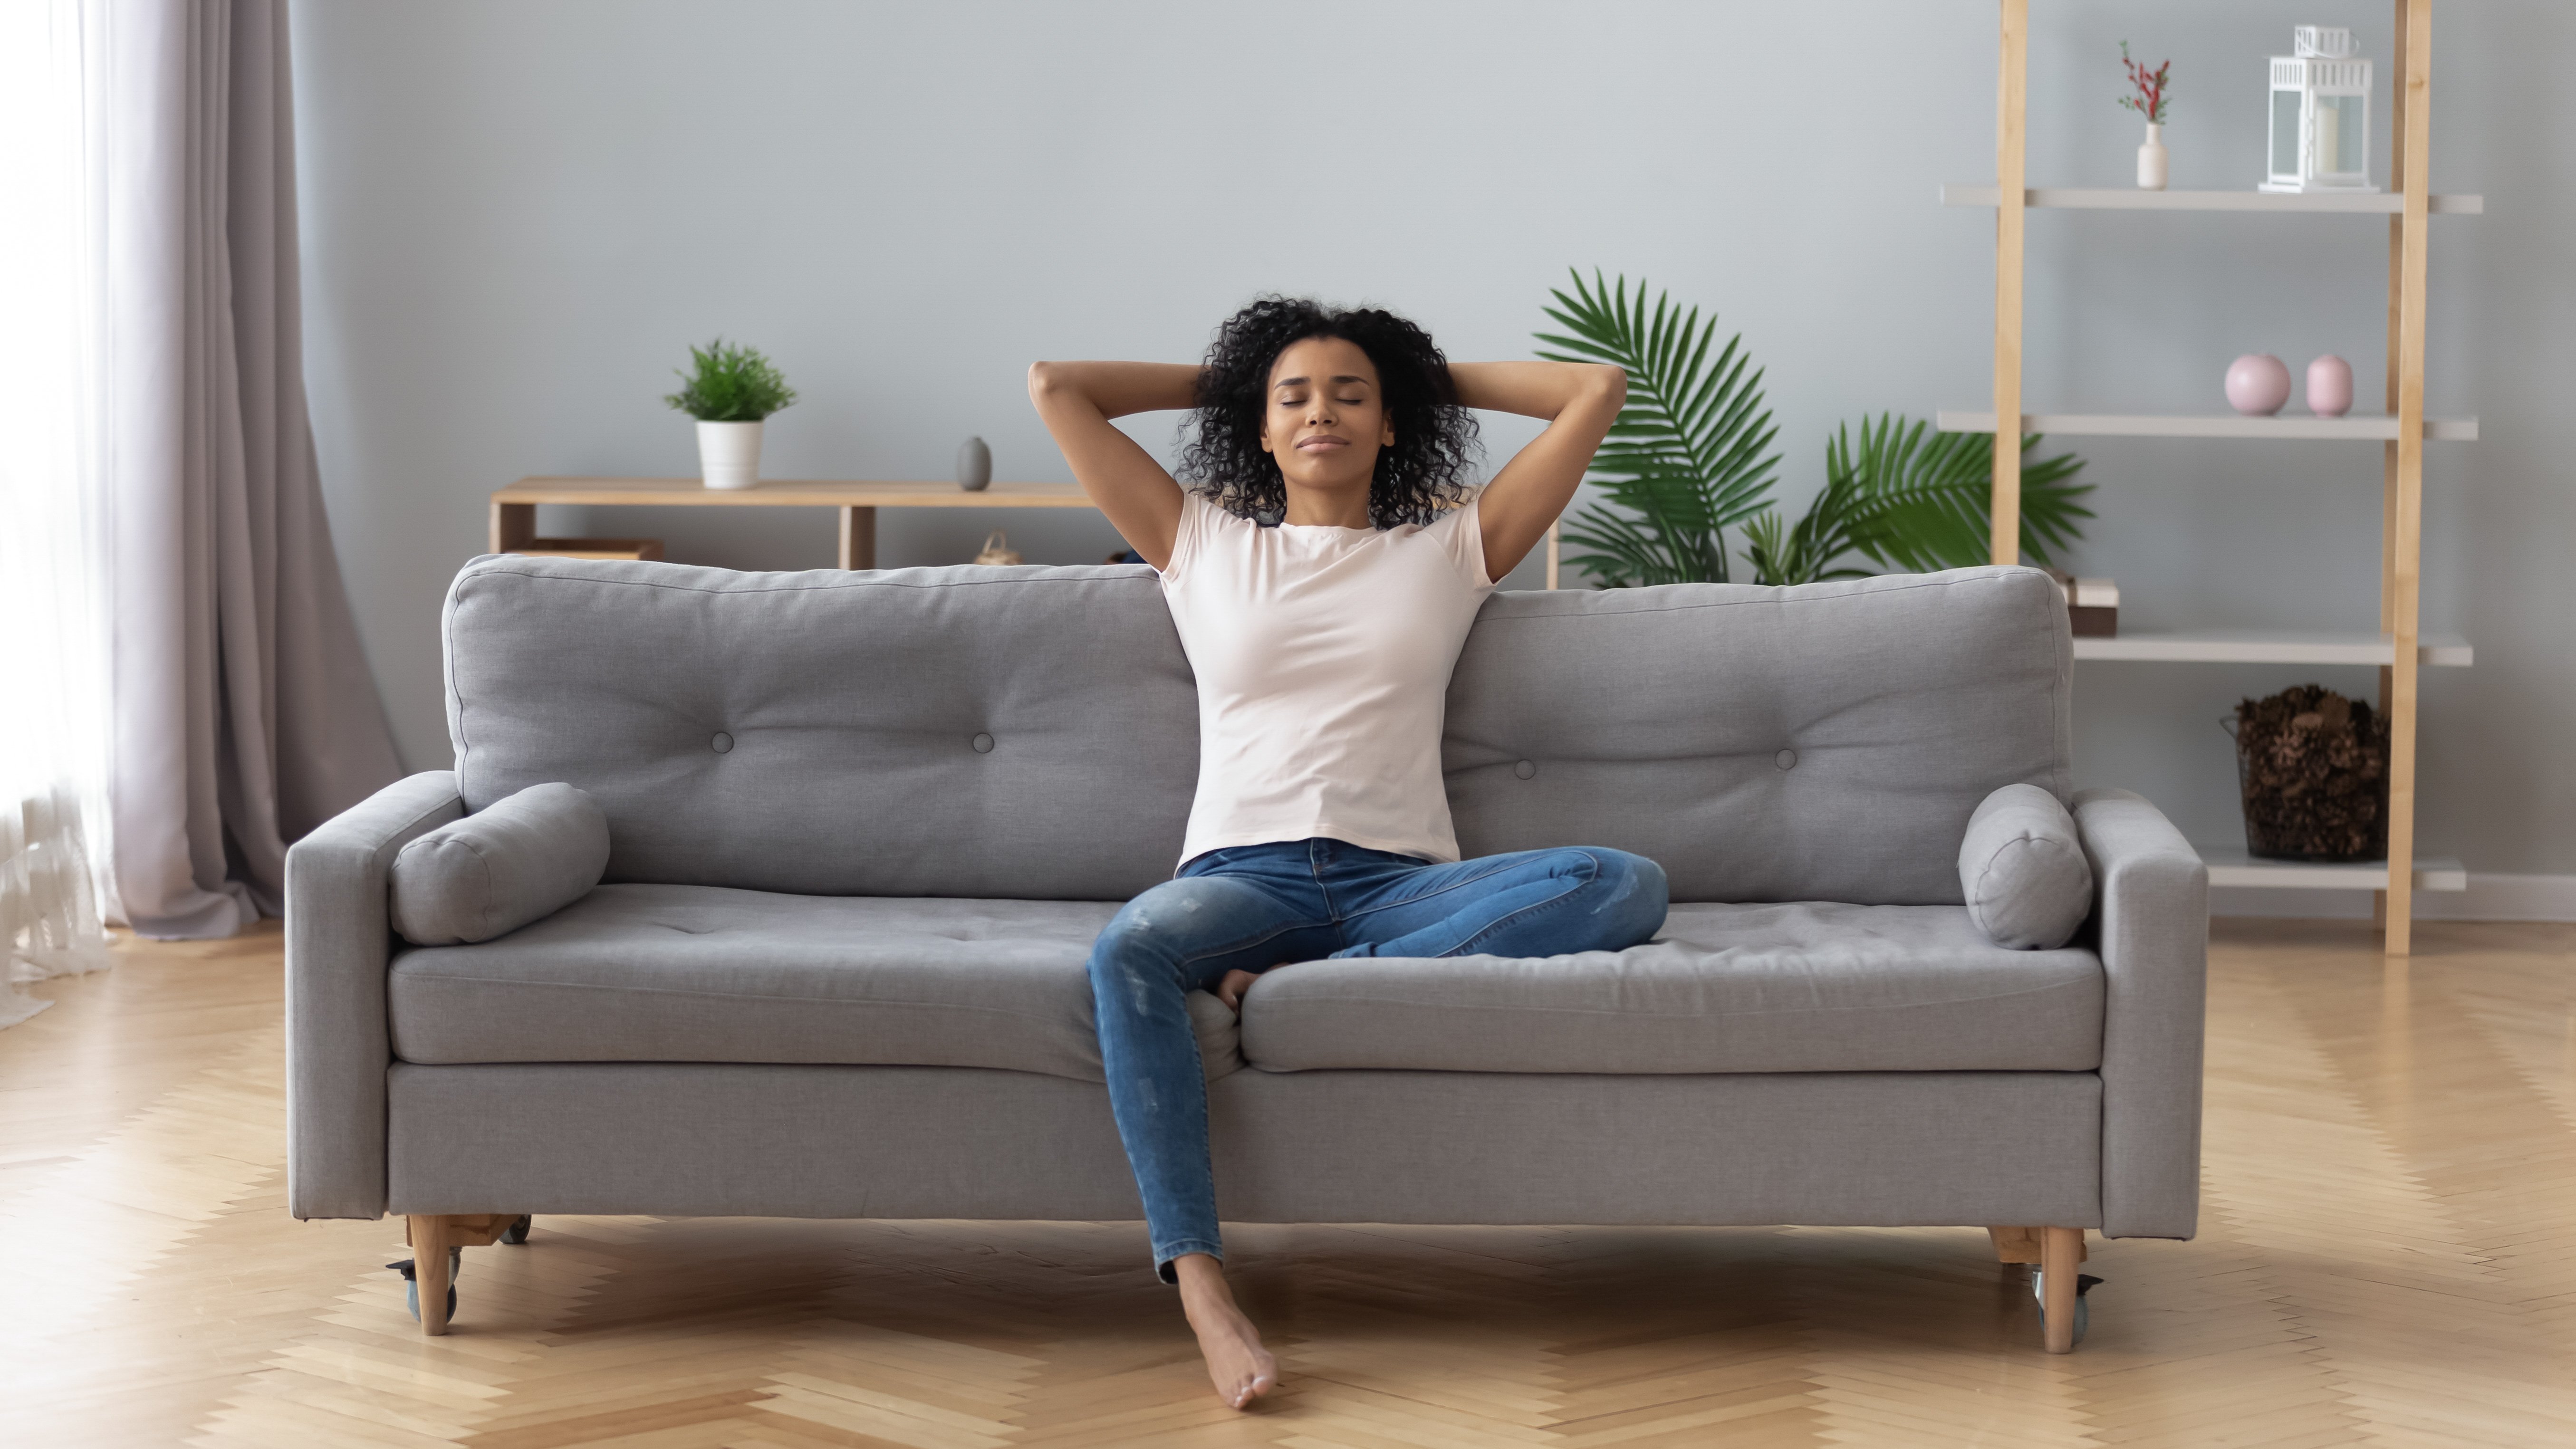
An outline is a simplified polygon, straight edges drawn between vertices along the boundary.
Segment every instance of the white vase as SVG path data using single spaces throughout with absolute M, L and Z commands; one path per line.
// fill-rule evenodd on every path
M 2137 185 L 2139 189 L 2160 191 L 2166 189 L 2168 178 L 2168 152 L 2161 140 L 2161 124 L 2149 122 L 2146 127 L 2146 140 L 2137 151 Z
M 704 486 L 710 489 L 736 490 L 753 488 L 757 481 L 763 426 L 762 421 L 736 422 L 700 421 L 696 423 Z

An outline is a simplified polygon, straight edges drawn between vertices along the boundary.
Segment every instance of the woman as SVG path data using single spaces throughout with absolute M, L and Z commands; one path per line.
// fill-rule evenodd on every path
M 1222 1278 L 1203 1077 L 1184 997 L 1207 988 L 1235 1010 L 1259 973 L 1276 964 L 1330 957 L 1540 956 L 1624 948 L 1647 939 L 1666 917 L 1666 880 L 1653 861 L 1606 849 L 1570 847 L 1459 861 L 1441 774 L 1442 708 L 1455 661 L 1483 598 L 1541 539 L 1571 497 L 1624 401 L 1625 375 L 1614 367 L 1537 362 L 1449 364 L 1424 330 L 1390 313 L 1272 297 L 1257 301 L 1224 323 L 1202 366 L 1107 362 L 1036 363 L 1030 395 L 1087 494 L 1160 578 L 1199 688 L 1202 760 L 1177 877 L 1129 901 L 1098 938 L 1089 961 L 1112 1108 L 1141 1192 L 1159 1275 L 1177 1285 L 1219 1395 L 1239 1409 L 1275 1385 L 1277 1367 Z M 1478 407 L 1545 419 L 1549 426 L 1480 491 L 1468 487 Z M 1179 481 L 1109 421 L 1131 413 L 1195 407 Z

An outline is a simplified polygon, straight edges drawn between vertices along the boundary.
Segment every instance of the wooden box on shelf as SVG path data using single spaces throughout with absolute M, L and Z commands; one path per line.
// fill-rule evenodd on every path
M 2053 568 L 2049 571 L 2067 597 L 2072 633 L 2075 637 L 2117 637 L 2118 588 L 2115 581 L 2107 578 L 2077 578 Z
M 507 551 L 516 555 L 589 559 L 664 560 L 662 540 L 639 538 L 540 538 L 531 539 L 528 546 Z

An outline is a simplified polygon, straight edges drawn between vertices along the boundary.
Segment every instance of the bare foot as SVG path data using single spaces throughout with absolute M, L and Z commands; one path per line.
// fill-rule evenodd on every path
M 1276 1361 L 1262 1345 L 1256 1328 L 1236 1305 L 1215 1257 L 1192 1253 L 1174 1260 L 1185 1313 L 1196 1335 L 1214 1387 L 1230 1407 L 1240 1410 L 1275 1387 L 1279 1379 Z

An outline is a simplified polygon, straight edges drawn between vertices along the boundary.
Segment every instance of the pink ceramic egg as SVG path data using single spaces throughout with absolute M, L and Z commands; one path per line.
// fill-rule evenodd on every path
M 2349 364 L 2338 356 L 2330 354 L 2316 358 L 2307 367 L 2306 400 L 2313 413 L 2321 417 L 2341 417 L 2351 408 L 2354 399 L 2353 375 Z
M 2237 358 L 2226 373 L 2225 389 L 2229 402 L 2238 412 L 2250 415 L 2273 415 L 2285 405 L 2291 394 L 2291 375 L 2278 357 L 2268 354 L 2250 354 Z

